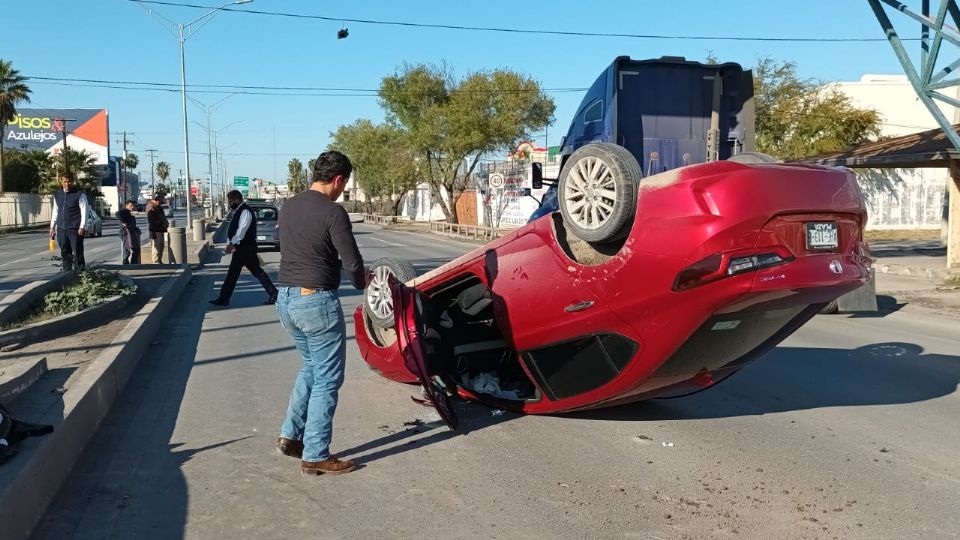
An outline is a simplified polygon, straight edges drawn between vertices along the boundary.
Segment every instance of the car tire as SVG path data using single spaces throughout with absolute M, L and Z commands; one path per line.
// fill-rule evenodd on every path
M 365 289 L 363 307 L 365 313 L 373 324 L 380 328 L 391 328 L 395 326 L 392 293 L 388 283 L 390 275 L 400 282 L 406 282 L 416 277 L 416 272 L 410 262 L 400 259 L 385 257 L 377 260 L 371 265 L 370 270 L 372 274 L 372 279 Z
M 568 158 L 561 171 L 558 189 L 558 204 L 567 229 L 581 239 L 593 243 L 611 242 L 622 238 L 628 233 L 636 212 L 638 188 L 641 177 L 641 169 L 635 157 L 623 147 L 608 143 L 590 143 L 578 149 Z

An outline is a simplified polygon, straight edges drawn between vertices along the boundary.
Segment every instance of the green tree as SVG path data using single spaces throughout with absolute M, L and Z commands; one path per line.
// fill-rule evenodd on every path
M 27 85 L 28 78 L 21 75 L 19 71 L 13 68 L 11 62 L 0 59 L 0 193 L 5 192 L 3 179 L 4 165 L 4 139 L 3 135 L 5 127 L 13 120 L 17 113 L 16 106 L 21 103 L 28 103 L 31 90 Z
M 155 165 L 156 175 L 161 179 L 161 183 L 165 183 L 170 174 L 170 164 L 164 161 L 160 161 Z
M 509 148 L 552 122 L 555 106 L 551 98 L 544 93 L 536 81 L 515 72 L 503 69 L 476 72 L 458 80 L 443 67 L 420 65 L 405 65 L 395 73 L 383 79 L 379 90 L 380 102 L 387 115 L 387 119 L 405 133 L 412 148 L 422 160 L 421 172 L 449 222 L 457 222 L 456 200 L 468 186 L 471 173 L 484 154 Z
M 287 183 L 289 191 L 294 195 L 303 192 L 306 188 L 306 182 L 304 176 L 304 171 L 302 162 L 297 158 L 293 158 L 288 163 L 288 178 Z
M 68 149 L 65 153 L 50 158 L 46 176 L 47 182 L 41 192 L 48 194 L 60 188 L 59 177 L 63 170 L 65 161 L 69 169 L 76 177 L 77 188 L 87 193 L 92 205 L 94 200 L 102 195 L 99 189 L 100 179 L 100 171 L 95 162 L 95 157 L 85 150 Z
M 755 130 L 757 150 L 787 160 L 842 150 L 877 138 L 880 134 L 880 116 L 876 111 L 857 108 L 847 97 L 834 87 L 799 77 L 796 72 L 796 64 L 792 62 L 778 62 L 768 57 L 759 59 L 753 70 L 756 120 Z
M 139 164 L 139 159 L 137 155 L 133 153 L 128 153 L 121 161 L 122 166 L 127 169 L 135 170 Z
M 165 183 L 159 183 L 155 185 L 153 197 L 158 198 L 165 199 L 170 192 L 169 186 Z
M 410 140 L 410 134 L 392 123 L 374 124 L 370 120 L 362 119 L 350 125 L 341 126 L 337 131 L 331 134 L 332 141 L 330 147 L 347 155 L 354 167 L 354 176 L 366 196 L 389 200 L 393 216 L 398 214 L 403 194 L 415 188 L 419 180 L 419 175 L 417 170 L 419 157 Z
M 10 191 L 24 193 L 38 193 L 43 190 L 49 179 L 48 174 L 50 167 L 50 157 L 44 150 L 35 149 L 23 152 L 15 151 L 7 153 L 3 166 L 6 185 Z

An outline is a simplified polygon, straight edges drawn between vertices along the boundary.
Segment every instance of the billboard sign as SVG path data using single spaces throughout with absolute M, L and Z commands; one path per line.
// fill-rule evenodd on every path
M 94 157 L 96 165 L 107 165 L 109 158 L 109 142 L 108 113 L 106 109 L 29 109 L 21 108 L 3 131 L 4 147 L 19 150 L 39 149 L 58 156 L 63 148 L 63 132 L 66 131 L 67 146 L 74 150 L 84 150 Z
M 234 176 L 233 181 L 234 187 L 242 193 L 246 197 L 249 191 L 249 177 L 241 176 Z

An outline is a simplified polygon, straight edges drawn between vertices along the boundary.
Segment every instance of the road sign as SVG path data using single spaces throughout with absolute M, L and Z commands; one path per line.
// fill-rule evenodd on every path
M 496 173 L 489 176 L 489 183 L 492 188 L 501 188 L 505 185 L 505 180 L 503 174 Z
M 249 187 L 249 177 L 238 176 L 234 176 L 233 181 L 233 185 L 236 187 Z

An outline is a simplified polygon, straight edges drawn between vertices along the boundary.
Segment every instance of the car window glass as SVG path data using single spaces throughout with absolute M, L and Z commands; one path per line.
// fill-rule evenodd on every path
M 603 100 L 599 100 L 588 106 L 584 113 L 584 123 L 588 123 L 600 121 L 602 119 L 603 107 Z
M 277 220 L 277 212 L 275 209 L 267 207 L 254 207 L 252 209 L 255 215 L 257 220 L 263 220 L 268 221 L 273 220 Z

